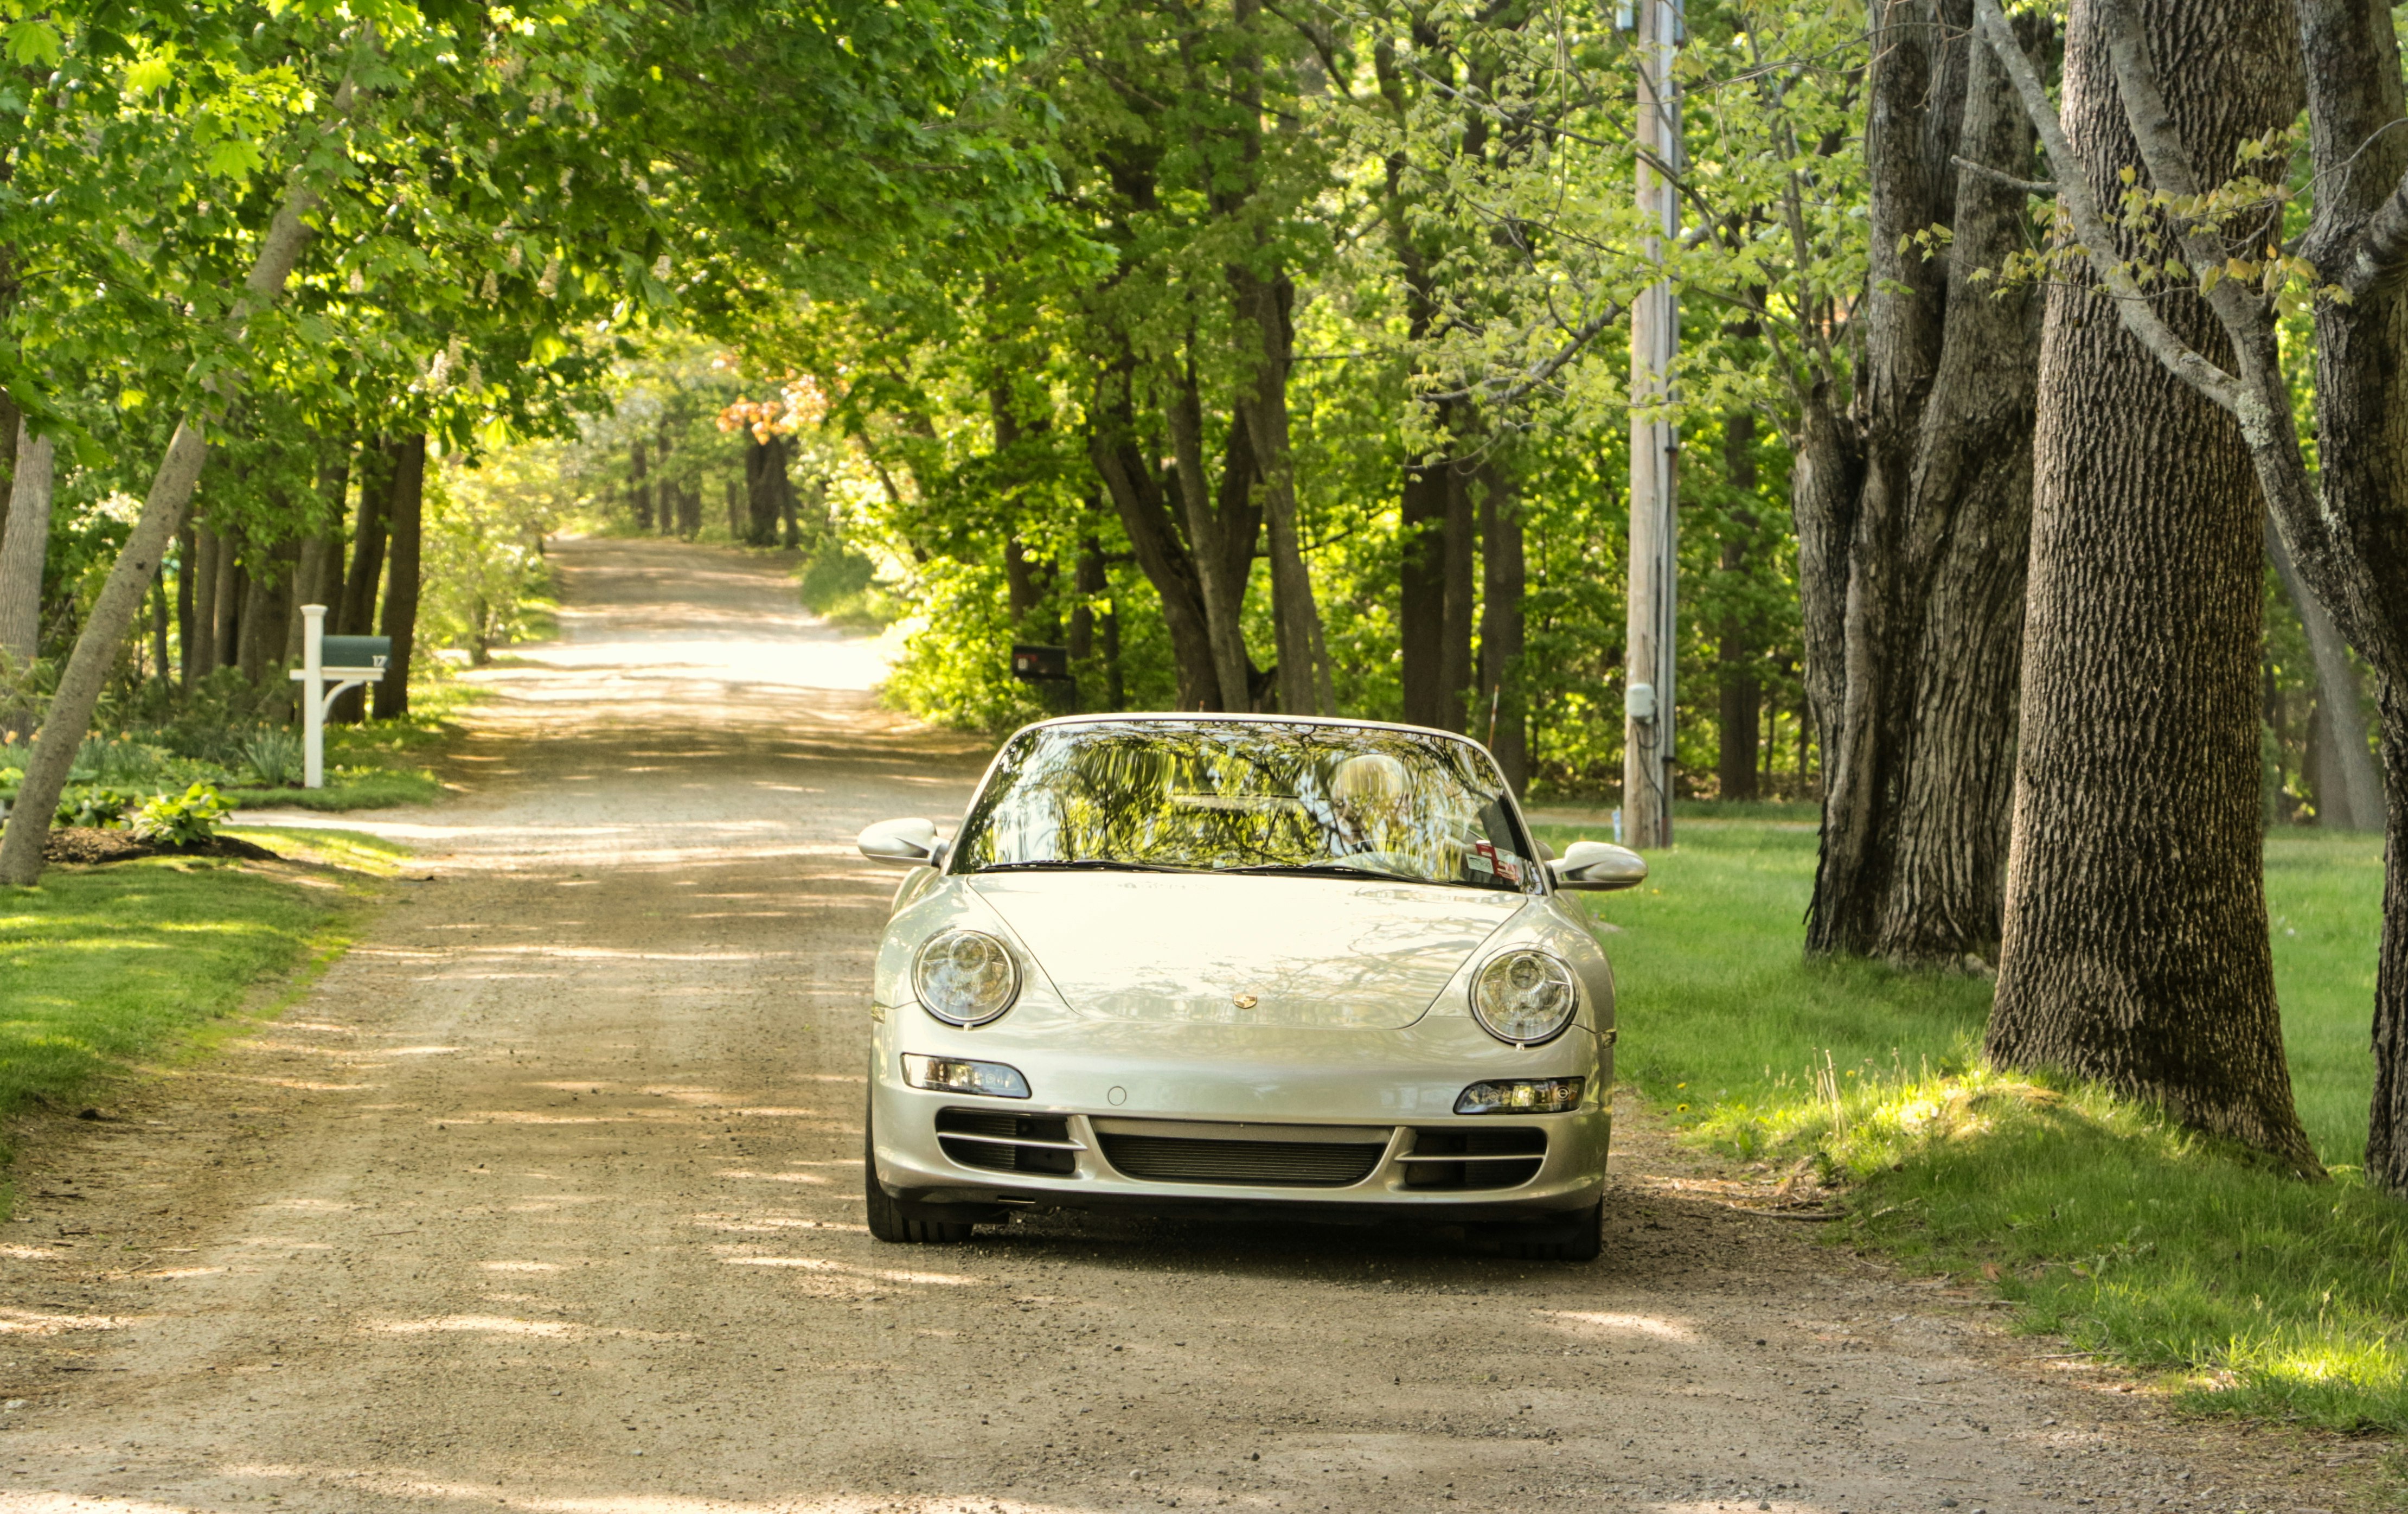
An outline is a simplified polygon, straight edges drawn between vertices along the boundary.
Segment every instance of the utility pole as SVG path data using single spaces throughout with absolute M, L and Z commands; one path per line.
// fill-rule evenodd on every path
M 1632 309 L 1627 653 L 1623 807 L 1625 840 L 1637 848 L 1670 845 L 1677 630 L 1677 430 L 1669 411 L 1679 331 L 1678 305 L 1670 281 L 1661 277 L 1640 295 Z M 1637 0 L 1638 122 L 1637 207 L 1644 227 L 1641 254 L 1659 268 L 1680 228 L 1676 193 L 1667 175 L 1682 168 L 1678 90 L 1671 71 L 1683 27 L 1680 0 Z

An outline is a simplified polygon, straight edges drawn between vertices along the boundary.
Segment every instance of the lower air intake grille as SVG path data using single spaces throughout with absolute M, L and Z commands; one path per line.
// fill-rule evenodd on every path
M 1541 1167 L 1547 1141 L 1545 1131 L 1534 1128 L 1448 1128 L 1414 1130 L 1412 1149 L 1402 1161 L 1408 1189 L 1497 1190 L 1519 1186 L 1535 1178 Z
M 1377 1167 L 1386 1146 L 1383 1144 L 1200 1139 L 1104 1132 L 1099 1139 L 1104 1154 L 1113 1167 L 1129 1176 L 1147 1180 L 1253 1186 L 1345 1187 L 1360 1182 Z
M 1077 1145 L 1070 1140 L 1067 1117 L 1025 1116 L 996 1110 L 948 1108 L 938 1113 L 936 1126 L 940 1145 L 949 1158 L 962 1164 L 995 1171 L 1069 1175 L 1074 1173 Z

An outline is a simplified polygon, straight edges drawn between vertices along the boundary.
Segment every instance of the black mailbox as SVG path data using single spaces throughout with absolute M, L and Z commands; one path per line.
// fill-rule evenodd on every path
M 378 636 L 325 636 L 322 644 L 322 666 L 330 669 L 386 668 L 392 652 L 391 638 Z
M 1011 649 L 1011 673 L 1015 678 L 1025 682 L 1041 683 L 1068 681 L 1071 677 L 1068 649 L 1062 647 L 1032 644 L 1014 644 Z

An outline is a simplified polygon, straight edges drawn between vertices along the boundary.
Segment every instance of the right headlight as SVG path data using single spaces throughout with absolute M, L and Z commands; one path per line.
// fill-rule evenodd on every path
M 1470 1000 L 1474 1016 L 1488 1032 L 1500 1040 L 1522 1046 L 1551 1041 L 1570 1025 L 1580 1002 L 1577 987 L 1570 966 L 1551 953 L 1531 947 L 1502 952 L 1479 968 L 1471 986 Z
M 1021 982 L 1017 965 L 1008 947 L 999 939 L 981 931 L 958 929 L 942 931 L 924 944 L 914 959 L 912 980 L 918 1001 L 931 1016 L 954 1026 L 973 1027 L 992 1021 L 1007 1012 L 1016 1000 Z

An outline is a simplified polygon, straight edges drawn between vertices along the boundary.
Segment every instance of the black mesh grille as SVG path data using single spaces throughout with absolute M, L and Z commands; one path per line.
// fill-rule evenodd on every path
M 1075 1152 L 1052 1146 L 1017 1144 L 1025 1142 L 1068 1144 L 1070 1138 L 1066 1116 L 1025 1116 L 1004 1111 L 953 1108 L 940 1111 L 935 1119 L 940 1145 L 949 1158 L 962 1164 L 995 1171 L 1068 1175 L 1075 1172 Z
M 1361 1181 L 1376 1168 L 1385 1149 L 1384 1143 L 1321 1143 L 1201 1139 L 1125 1134 L 1101 1134 L 1099 1140 L 1105 1156 L 1116 1169 L 1130 1176 L 1148 1180 L 1261 1186 L 1346 1187 Z
M 1451 1127 L 1415 1130 L 1410 1158 L 1402 1164 L 1407 1187 L 1413 1189 L 1495 1190 L 1515 1187 L 1532 1180 L 1541 1170 L 1547 1142 L 1546 1132 L 1536 1128 Z M 1432 1158 L 1461 1157 L 1492 1159 L 1462 1161 L 1417 1160 Z

